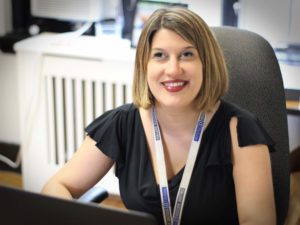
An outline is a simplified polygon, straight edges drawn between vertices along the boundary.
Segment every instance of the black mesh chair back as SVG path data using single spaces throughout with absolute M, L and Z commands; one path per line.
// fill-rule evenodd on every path
M 290 173 L 289 172 L 289 149 L 285 95 L 281 73 L 279 65 L 273 49 L 265 39 L 258 35 L 252 32 L 231 27 L 211 27 L 223 51 L 229 74 L 229 89 L 224 99 L 225 99 L 237 104 L 251 112 L 260 120 L 265 128 L 276 143 L 275 152 L 271 152 L 271 158 L 277 217 L 277 225 L 283 225 L 287 215 L 289 202 Z

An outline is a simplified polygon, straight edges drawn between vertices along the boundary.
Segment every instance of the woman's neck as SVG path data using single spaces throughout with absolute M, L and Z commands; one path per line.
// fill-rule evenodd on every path
M 155 107 L 155 111 L 157 119 L 161 128 L 163 132 L 173 133 L 180 132 L 193 132 L 195 127 L 200 111 L 193 106 L 189 107 L 181 108 L 170 108 L 162 106 L 156 103 Z
M 155 113 L 161 129 L 165 132 L 172 133 L 181 132 L 189 132 L 193 133 L 199 116 L 200 111 L 195 106 L 180 108 L 170 108 L 162 106 L 158 104 L 155 104 Z M 220 104 L 219 100 L 211 110 L 210 112 L 206 113 L 206 124 L 204 129 L 206 128 Z

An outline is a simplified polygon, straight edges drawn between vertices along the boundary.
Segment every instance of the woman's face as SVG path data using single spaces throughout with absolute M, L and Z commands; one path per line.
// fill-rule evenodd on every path
M 166 29 L 160 29 L 155 34 L 152 41 L 150 56 L 147 67 L 147 79 L 149 87 L 155 99 L 155 104 L 171 107 L 182 107 L 193 106 L 194 100 L 197 95 L 198 94 L 202 84 L 203 76 L 202 63 L 195 47 L 173 31 Z

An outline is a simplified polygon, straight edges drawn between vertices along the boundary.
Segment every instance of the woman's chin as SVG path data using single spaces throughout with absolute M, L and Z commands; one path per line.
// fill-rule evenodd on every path
M 182 100 L 171 100 L 167 101 L 164 101 L 156 102 L 156 106 L 157 104 L 158 106 L 167 108 L 174 109 L 187 108 L 192 107 L 195 105 L 192 102 L 188 103 Z

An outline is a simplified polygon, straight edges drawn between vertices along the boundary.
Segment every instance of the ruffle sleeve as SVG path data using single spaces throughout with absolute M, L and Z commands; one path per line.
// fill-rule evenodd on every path
M 218 127 L 215 127 L 215 133 L 210 134 L 213 140 L 210 145 L 211 149 L 207 162 L 207 166 L 218 165 L 227 165 L 231 163 L 231 137 L 229 125 L 230 120 L 233 116 L 238 118 L 237 130 L 239 146 L 242 147 L 259 144 L 263 144 L 268 146 L 270 152 L 275 151 L 274 147 L 275 143 L 271 137 L 262 125 L 260 121 L 251 113 L 231 103 L 226 102 L 222 101 L 221 107 L 215 116 L 218 117 L 219 122 L 223 119 L 223 123 L 219 123 Z
M 105 112 L 86 127 L 85 130 L 91 138 L 96 141 L 96 146 L 106 155 L 114 160 L 118 162 L 122 160 L 122 151 L 121 153 L 122 145 L 122 130 L 123 116 L 124 112 L 123 107 L 127 107 L 126 104 L 125 106 Z
M 259 120 L 250 114 L 249 116 L 237 115 L 238 121 L 237 129 L 239 146 L 242 147 L 248 146 L 250 145 L 263 144 L 268 146 L 270 151 L 274 151 L 274 147 L 275 143 L 264 128 Z

